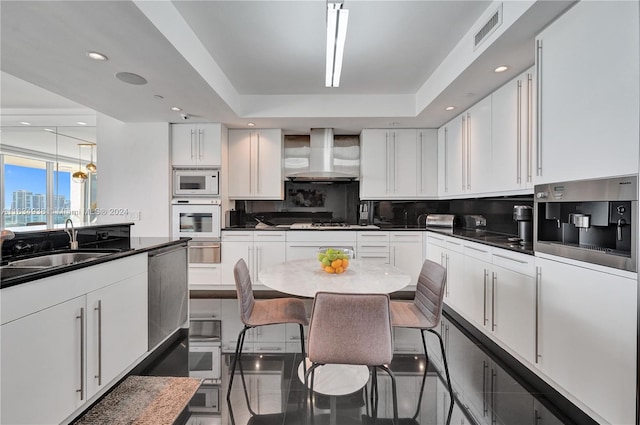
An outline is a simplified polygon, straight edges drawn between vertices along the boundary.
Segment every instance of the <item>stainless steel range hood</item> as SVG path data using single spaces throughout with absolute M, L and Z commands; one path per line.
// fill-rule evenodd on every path
M 285 175 L 289 180 L 299 182 L 341 182 L 357 180 L 359 176 L 359 136 L 334 136 L 333 129 L 326 128 L 311 129 L 310 136 L 285 136 L 285 150 L 284 154 L 285 170 Z

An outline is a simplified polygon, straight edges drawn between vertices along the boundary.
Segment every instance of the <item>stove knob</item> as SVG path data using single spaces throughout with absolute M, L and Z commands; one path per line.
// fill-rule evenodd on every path
M 548 192 L 538 192 L 536 195 L 537 198 L 539 199 L 543 199 L 548 197 Z
M 626 212 L 626 208 L 623 206 L 619 206 L 616 208 L 618 213 L 621 215 L 625 213 Z

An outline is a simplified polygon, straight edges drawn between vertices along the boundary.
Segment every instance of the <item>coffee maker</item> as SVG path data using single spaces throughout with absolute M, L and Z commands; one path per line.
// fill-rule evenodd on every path
M 533 209 L 531 206 L 521 205 L 515 205 L 513 208 L 513 220 L 517 222 L 518 228 L 518 236 L 522 245 L 529 244 L 533 244 Z

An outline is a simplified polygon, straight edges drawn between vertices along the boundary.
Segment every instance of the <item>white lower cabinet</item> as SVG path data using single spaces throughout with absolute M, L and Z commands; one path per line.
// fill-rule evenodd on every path
M 137 255 L 38 280 L 2 290 L 1 363 L 1 423 L 12 424 L 60 423 L 82 406 L 99 391 L 112 385 L 118 377 L 146 352 L 148 343 L 147 290 L 147 255 Z
M 587 264 L 580 266 L 544 258 L 536 257 L 539 291 L 539 354 L 537 365 L 541 371 L 585 407 L 601 417 L 604 421 L 615 424 L 630 424 L 635 422 L 635 404 L 637 360 L 637 279 L 590 269 Z
M 221 252 L 222 274 L 221 284 L 226 285 L 230 285 L 235 287 L 235 282 L 233 269 L 235 265 L 240 259 L 244 259 L 251 273 L 252 268 L 251 265 L 251 252 L 253 248 L 253 231 L 221 231 L 222 248 Z M 255 277 L 252 275 L 252 279 Z
M 390 259 L 392 265 L 411 275 L 411 282 L 409 285 L 416 286 L 424 258 L 423 249 L 424 245 L 423 236 L 424 232 L 418 231 L 402 231 L 400 232 L 390 232 L 389 236 L 390 242 Z
M 426 258 L 442 265 L 447 269 L 447 280 L 445 286 L 445 304 L 452 305 L 456 305 L 465 295 L 465 289 L 463 286 L 463 245 L 462 240 L 438 234 L 427 232 L 426 241 Z
M 356 232 L 350 231 L 322 231 L 298 231 L 288 232 L 286 238 L 286 257 L 287 261 L 302 259 L 315 259 L 319 249 L 324 247 L 357 249 L 357 239 Z
M 357 234 L 357 258 L 362 259 L 379 261 L 383 263 L 389 264 L 390 258 L 389 236 L 389 232 L 383 231 L 359 231 Z
M 286 259 L 286 245 L 285 241 L 286 233 L 283 231 L 256 231 L 254 234 L 254 242 L 252 255 L 253 267 L 253 275 L 255 283 L 260 283 L 260 271 L 274 264 L 283 263 Z

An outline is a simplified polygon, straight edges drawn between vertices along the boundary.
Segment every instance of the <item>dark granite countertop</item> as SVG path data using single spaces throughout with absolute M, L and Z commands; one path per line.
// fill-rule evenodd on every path
M 517 239 L 517 235 L 512 235 L 476 229 L 456 228 L 430 227 L 425 230 L 448 236 L 455 237 L 512 251 L 530 255 L 534 255 L 533 246 L 531 243 L 522 245 L 517 241 L 509 240 L 512 239 Z
M 180 244 L 186 244 L 189 238 L 160 237 L 131 237 L 129 241 L 121 247 L 105 249 L 88 248 L 80 246 L 77 252 L 92 252 L 106 251 L 111 253 L 107 255 L 88 260 L 67 265 L 55 266 L 42 269 L 36 269 L 15 275 L 6 276 L 3 274 L 0 275 L 0 288 L 6 288 L 39 279 L 53 276 L 70 271 L 79 269 L 111 261 L 129 256 L 143 253 L 157 249 Z M 72 252 L 67 249 L 50 251 L 49 254 L 60 252 Z M 45 254 L 41 252 L 36 256 Z M 0 269 L 0 274 L 4 271 Z

